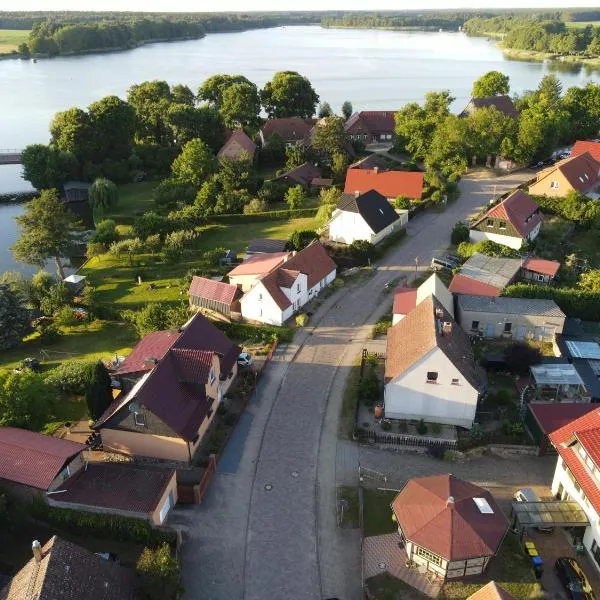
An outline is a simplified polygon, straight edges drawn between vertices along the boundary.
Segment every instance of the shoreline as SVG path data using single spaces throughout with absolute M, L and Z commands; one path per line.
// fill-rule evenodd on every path
M 495 45 L 502 51 L 503 55 L 509 59 L 535 61 L 542 62 L 546 60 L 575 66 L 580 65 L 590 67 L 596 69 L 600 69 L 600 57 L 588 57 L 577 55 L 565 55 L 553 53 L 541 52 L 530 50 L 523 50 L 503 47 L 499 42 Z

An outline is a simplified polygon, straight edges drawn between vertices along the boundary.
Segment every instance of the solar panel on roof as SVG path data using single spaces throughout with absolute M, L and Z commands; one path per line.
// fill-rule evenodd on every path
M 600 360 L 600 345 L 596 342 L 583 342 L 572 340 L 567 340 L 566 344 L 570 352 L 573 357 L 591 359 L 596 359 Z

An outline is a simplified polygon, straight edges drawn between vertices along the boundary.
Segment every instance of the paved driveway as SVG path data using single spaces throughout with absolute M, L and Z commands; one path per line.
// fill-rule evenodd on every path
M 478 173 L 461 180 L 461 198 L 441 213 L 423 213 L 409 223 L 407 240 L 385 258 L 368 284 L 340 290 L 322 305 L 309 327 L 298 334 L 293 344 L 270 366 L 261 384 L 260 403 L 249 408 L 253 417 L 236 474 L 217 474 L 202 506 L 175 511 L 174 520 L 190 531 L 183 555 L 184 581 L 188 597 L 212 600 L 262 600 L 266 594 L 291 600 L 318 600 L 325 594 L 351 600 L 357 597 L 359 577 L 352 535 L 338 531 L 335 525 L 335 472 L 339 405 L 345 379 L 355 356 L 368 337 L 370 324 L 388 309 L 391 299 L 380 292 L 389 280 L 403 274 L 413 275 L 415 256 L 419 256 L 421 265 L 426 265 L 434 253 L 447 247 L 452 224 L 475 212 L 492 198 L 495 184 L 497 195 L 527 179 L 527 173 L 496 179 Z

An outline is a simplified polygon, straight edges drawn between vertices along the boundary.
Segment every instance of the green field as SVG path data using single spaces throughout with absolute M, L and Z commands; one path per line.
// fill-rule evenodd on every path
M 579 22 L 566 22 L 567 27 L 583 28 L 588 26 L 599 27 L 600 27 L 600 21 L 583 21 Z
M 18 45 L 24 42 L 26 42 L 29 36 L 29 30 L 6 30 L 0 29 L 0 54 L 8 54 L 17 49 Z

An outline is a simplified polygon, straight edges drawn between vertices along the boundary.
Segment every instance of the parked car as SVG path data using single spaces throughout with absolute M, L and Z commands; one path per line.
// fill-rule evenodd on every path
M 571 156 L 571 152 L 569 149 L 568 151 L 564 151 L 558 154 L 558 158 L 561 159 L 565 159 L 570 157 Z
M 445 256 L 453 260 L 459 264 L 459 265 L 462 264 L 463 260 L 463 259 L 460 255 L 451 253 L 449 253 L 445 255 Z
M 527 169 L 535 170 L 540 168 L 544 166 L 544 162 L 542 161 L 537 161 L 528 165 Z
M 569 557 L 560 557 L 556 560 L 554 568 L 556 575 L 561 582 L 571 600 L 594 600 L 594 594 L 585 574 L 576 560 Z
M 523 488 L 514 493 L 514 499 L 519 502 L 541 502 L 541 500 L 532 488 Z M 539 532 L 547 533 L 552 533 L 555 529 L 551 526 L 540 526 L 536 528 Z
M 459 267 L 461 263 L 446 255 L 442 256 L 436 256 L 432 258 L 431 263 L 431 268 L 434 270 L 445 269 L 452 270 Z
M 252 365 L 254 363 L 250 354 L 246 352 L 241 352 L 243 353 L 240 353 L 237 359 L 237 363 L 239 366 L 243 366 L 247 367 Z

